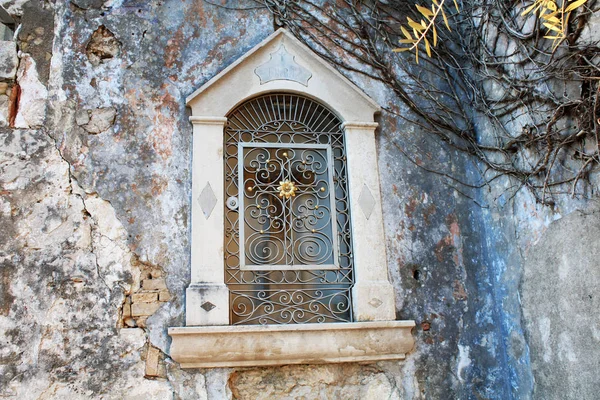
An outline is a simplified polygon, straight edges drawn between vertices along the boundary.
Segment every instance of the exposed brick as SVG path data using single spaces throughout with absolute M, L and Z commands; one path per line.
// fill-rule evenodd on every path
M 148 316 L 140 316 L 142 317 L 137 317 L 135 320 L 137 327 L 142 328 L 147 328 L 146 323 Z
M 152 269 L 150 273 L 153 279 L 160 278 L 162 275 L 162 271 L 159 269 Z
M 132 299 L 133 303 L 149 303 L 154 302 L 158 300 L 159 294 L 156 292 L 145 292 L 141 293 L 138 293 L 132 294 Z
M 129 316 L 130 317 L 125 317 L 123 320 L 124 325 L 130 328 L 136 327 L 137 325 L 136 321 L 131 317 Z
M 160 307 L 160 303 L 133 303 L 131 307 L 133 316 L 147 316 L 151 315 Z
M 164 279 L 147 279 L 142 281 L 142 288 L 146 290 L 160 290 L 167 289 L 166 284 Z
M 167 378 L 167 372 L 165 364 L 159 362 L 158 369 L 158 376 L 161 378 Z
M 125 318 L 131 316 L 131 305 L 130 303 L 131 301 L 129 297 L 127 297 L 123 305 L 122 312 L 122 317 Z
M 159 292 L 159 301 L 164 302 L 170 301 L 171 297 L 170 293 L 168 291 L 164 290 Z
M 9 88 L 8 83 L 4 82 L 0 82 L 0 94 L 7 94 L 8 88 Z
M 145 375 L 147 377 L 159 377 L 159 354 L 160 356 L 159 350 L 151 346 L 149 346 L 146 358 Z

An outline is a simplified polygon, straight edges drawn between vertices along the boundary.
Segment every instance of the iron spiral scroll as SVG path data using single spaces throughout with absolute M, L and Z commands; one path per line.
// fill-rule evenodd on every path
M 237 199 L 238 207 L 225 207 L 225 278 L 230 291 L 230 320 L 232 324 L 278 324 L 343 322 L 352 321 L 351 289 L 354 283 L 352 249 L 345 148 L 341 122 L 332 112 L 312 99 L 293 94 L 270 94 L 254 98 L 239 106 L 229 114 L 224 136 L 225 198 Z

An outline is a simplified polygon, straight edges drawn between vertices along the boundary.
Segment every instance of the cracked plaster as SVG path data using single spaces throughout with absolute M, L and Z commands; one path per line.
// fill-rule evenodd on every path
M 2 129 L 0 160 L 0 222 L 0 395 L 18 398 L 198 398 L 203 399 L 318 396 L 325 398 L 531 398 L 553 387 L 540 377 L 566 373 L 553 360 L 570 363 L 576 375 L 581 344 L 566 330 L 546 332 L 561 320 L 550 312 L 540 316 L 539 325 L 535 323 L 536 304 L 557 290 L 536 285 L 537 255 L 545 254 L 543 242 L 560 231 L 562 226 L 551 223 L 587 206 L 585 201 L 565 200 L 553 210 L 541 207 L 524 192 L 509 202 L 501 196 L 507 184 L 498 180 L 489 193 L 475 193 L 472 198 L 485 204 L 498 199 L 491 208 L 483 208 L 406 159 L 395 146 L 414 149 L 418 162 L 437 163 L 462 176 L 473 177 L 476 172 L 469 162 L 385 112 L 380 118 L 385 130 L 377 137 L 390 275 L 396 289 L 398 319 L 417 319 L 417 348 L 403 363 L 380 363 L 375 366 L 356 365 L 183 371 L 168 358 L 167 326 L 182 325 L 184 289 L 189 282 L 190 127 L 183 98 L 272 32 L 272 22 L 264 10 L 242 12 L 213 8 L 201 1 L 96 1 L 46 2 L 0 1 L 12 14 L 22 18 L 19 82 L 23 87 L 16 126 L 36 129 Z M 143 269 L 136 262 L 163 270 L 172 299 L 148 318 L 145 328 L 120 328 L 120 314 L 127 295 L 140 285 Z M 95 67 L 85 53 L 91 36 L 102 24 L 114 33 L 122 48 Z M 114 125 L 103 133 L 91 136 L 76 122 L 77 110 L 115 109 Z M 350 78 L 380 103 L 402 111 L 386 87 L 351 74 Z M 165 375 L 147 379 L 145 354 L 150 344 L 163 351 Z M 568 295 L 575 295 L 591 266 L 582 264 Z M 600 337 L 594 323 L 588 325 L 591 338 Z M 524 326 L 519 296 L 524 296 Z M 571 271 L 571 264 L 562 260 L 564 270 Z M 576 388 L 564 395 L 575 398 Z

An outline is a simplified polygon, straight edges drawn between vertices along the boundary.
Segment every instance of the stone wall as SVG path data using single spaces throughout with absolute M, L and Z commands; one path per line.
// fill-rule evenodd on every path
M 478 172 L 470 161 L 389 114 L 381 114 L 378 144 L 390 278 L 396 289 L 398 319 L 416 319 L 416 348 L 404 362 L 267 368 L 183 370 L 169 358 L 168 326 L 183 326 L 184 291 L 189 282 L 189 228 L 191 132 L 184 98 L 272 32 L 274 23 L 265 9 L 239 11 L 213 6 L 201 0 L 81 0 L 55 1 L 1 1 L 20 24 L 15 41 L 2 46 L 15 65 L 0 65 L 0 141 L 0 191 L 0 396 L 10 398 L 148 398 L 164 399 L 347 398 L 365 399 L 530 398 L 595 398 L 600 357 L 598 307 L 598 215 L 587 202 L 566 198 L 553 209 L 537 205 L 524 191 L 511 200 L 502 197 L 503 184 L 467 196 L 419 166 L 423 163 L 440 165 L 457 175 L 472 176 Z M 385 86 L 348 75 L 379 103 L 402 109 Z M 398 148 L 410 151 L 417 163 L 406 158 Z
M 600 323 L 597 311 L 600 307 L 600 297 L 597 292 L 600 285 L 600 241 L 594 238 L 600 237 L 600 222 L 598 206 L 584 211 L 576 211 L 552 223 L 532 248 L 528 251 L 524 268 L 524 278 L 521 292 L 525 325 L 527 329 L 531 356 L 531 363 L 537 382 L 535 393 L 537 398 L 551 399 L 568 398 L 582 398 L 591 399 L 597 397 L 600 390 L 600 380 L 596 378 L 600 367 L 599 351 L 600 333 Z

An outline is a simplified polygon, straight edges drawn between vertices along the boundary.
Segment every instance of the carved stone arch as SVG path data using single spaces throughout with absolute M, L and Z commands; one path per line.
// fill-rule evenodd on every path
M 236 366 L 401 359 L 414 343 L 410 331 L 415 321 L 395 321 L 394 291 L 388 277 L 376 151 L 374 114 L 380 110 L 379 106 L 358 88 L 284 29 L 279 29 L 188 97 L 186 102 L 192 111 L 193 136 L 191 271 L 191 282 L 186 292 L 186 328 L 169 328 L 169 333 L 173 338 L 171 356 L 185 367 Z M 230 326 L 229 291 L 226 285 L 224 257 L 224 192 L 223 134 L 229 112 L 246 101 L 267 93 L 292 93 L 312 99 L 332 110 L 341 120 L 346 149 L 349 203 L 352 213 L 351 224 L 355 282 L 352 288 L 352 322 L 265 326 Z
M 340 73 L 314 53 L 286 30 L 281 28 L 257 45 L 186 98 L 187 105 L 191 108 L 193 116 L 214 117 L 223 117 L 238 104 L 257 95 L 270 92 L 288 92 L 300 94 L 310 97 L 334 110 L 344 122 L 373 122 L 373 114 L 380 111 L 380 106 Z M 283 62 L 295 67 L 288 69 L 287 76 L 275 76 L 277 71 L 285 68 L 276 68 Z M 283 49 L 287 55 L 282 62 L 273 56 Z M 265 77 L 263 69 L 273 64 L 272 75 Z M 306 73 L 311 77 L 305 80 Z

